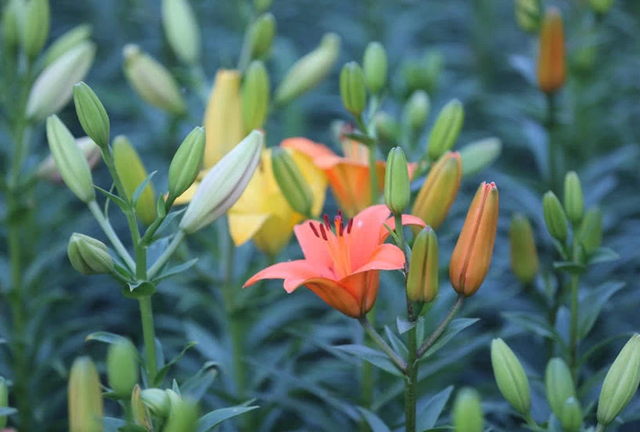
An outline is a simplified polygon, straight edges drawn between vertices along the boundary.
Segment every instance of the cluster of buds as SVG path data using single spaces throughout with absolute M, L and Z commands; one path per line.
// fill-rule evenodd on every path
M 385 49 L 379 42 L 372 42 L 366 48 L 363 60 L 364 70 L 357 62 L 353 61 L 345 64 L 341 72 L 340 79 L 340 92 L 344 106 L 355 118 L 360 118 L 367 104 L 367 87 L 373 95 L 377 95 L 383 90 L 386 85 L 387 77 L 387 58 Z
M 583 419 L 582 409 L 578 401 L 573 380 L 570 369 L 562 359 L 558 358 L 552 358 L 547 365 L 545 376 L 545 382 L 547 399 L 553 413 L 560 421 L 564 430 L 568 432 L 576 432 L 580 429 Z

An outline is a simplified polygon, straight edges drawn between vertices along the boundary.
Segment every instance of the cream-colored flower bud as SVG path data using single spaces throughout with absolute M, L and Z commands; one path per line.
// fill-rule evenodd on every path
M 180 61 L 188 65 L 196 64 L 199 59 L 201 51 L 201 42 L 200 29 L 195 15 L 191 6 L 187 0 L 163 0 L 162 5 L 162 17 L 165 34 L 171 48 Z
M 44 53 L 44 65 L 48 66 L 64 54 L 81 43 L 87 41 L 90 37 L 92 33 L 92 26 L 88 24 L 82 24 L 75 27 L 58 37 Z

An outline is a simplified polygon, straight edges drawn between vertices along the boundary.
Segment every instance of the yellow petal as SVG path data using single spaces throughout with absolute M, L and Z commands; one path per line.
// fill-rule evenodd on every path
M 269 214 L 246 214 L 230 211 L 228 215 L 230 233 L 235 245 L 240 246 L 253 238 L 253 237 L 269 218 Z

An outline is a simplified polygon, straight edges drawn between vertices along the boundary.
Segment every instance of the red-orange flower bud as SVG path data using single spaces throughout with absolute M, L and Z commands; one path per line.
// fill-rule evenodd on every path
M 449 274 L 452 285 L 456 292 L 467 297 L 475 294 L 484 280 L 490 266 L 497 228 L 499 205 L 499 194 L 495 183 L 482 182 L 471 204 L 462 230 L 455 248 L 451 257 Z
M 565 56 L 564 35 L 562 18 L 558 9 L 554 8 L 550 8 L 546 13 L 544 18 L 540 35 L 538 67 L 538 84 L 541 90 L 547 93 L 551 93 L 556 91 L 561 88 L 565 80 L 566 69 L 565 64 Z

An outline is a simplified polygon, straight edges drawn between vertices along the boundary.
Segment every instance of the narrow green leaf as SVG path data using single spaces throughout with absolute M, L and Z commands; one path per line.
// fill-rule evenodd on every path
M 154 386 L 160 386 L 164 379 L 167 373 L 171 366 L 178 362 L 185 354 L 188 350 L 198 343 L 192 341 L 187 344 L 180 353 L 176 356 L 159 370 L 154 380 Z
M 244 407 L 242 406 L 237 406 L 233 407 L 220 409 L 210 412 L 202 417 L 198 420 L 197 432 L 205 432 L 209 431 L 224 421 L 243 414 L 256 409 L 260 407 L 256 406 Z
M 394 351 L 398 353 L 405 361 L 408 357 L 408 349 L 400 338 L 387 326 L 385 326 L 385 333 Z
M 579 339 L 584 339 L 591 330 L 603 308 L 612 296 L 625 286 L 625 282 L 618 282 L 612 281 L 604 284 L 594 290 L 589 292 L 580 302 L 579 307 L 580 312 L 578 316 L 579 320 L 578 330 L 579 334 Z
M 531 332 L 540 336 L 558 341 L 562 345 L 564 346 L 564 342 L 561 337 L 554 328 L 549 325 L 544 318 L 524 312 L 512 312 L 508 313 L 503 313 L 502 316 L 507 320 L 522 327 Z
M 374 413 L 366 409 L 361 407 L 357 407 L 357 409 L 360 413 L 364 419 L 371 428 L 372 432 L 391 432 L 391 429 Z
M 417 325 L 417 321 L 412 322 L 404 319 L 399 316 L 400 317 L 397 317 L 396 323 L 398 331 L 401 335 L 407 332 L 413 328 Z
M 123 295 L 128 298 L 137 299 L 148 297 L 155 293 L 156 289 L 155 284 L 147 281 L 131 283 L 123 287 L 122 292 Z
M 195 265 L 199 258 L 195 258 L 179 265 L 169 268 L 163 271 L 155 278 L 153 280 L 154 283 L 157 284 L 161 281 L 168 278 L 186 271 L 194 265 Z
M 585 265 L 569 261 L 558 261 L 553 263 L 554 269 L 559 270 L 565 271 L 571 274 L 579 275 L 583 274 L 587 271 L 587 267 Z
M 396 376 L 404 376 L 403 374 L 389 358 L 385 353 L 371 348 L 359 345 L 343 345 L 333 348 L 341 351 L 346 352 L 362 359 Z
M 427 400 L 424 404 L 419 403 L 417 408 L 417 430 L 422 431 L 427 430 L 434 427 L 450 397 L 453 390 L 453 386 L 449 386 L 444 389 Z
M 157 171 L 153 171 L 153 172 L 149 174 L 135 190 L 132 196 L 131 202 L 134 209 L 136 208 L 139 199 L 142 194 L 145 190 L 149 184 L 154 175 L 158 172 Z
M 98 190 L 103 193 L 106 197 L 115 203 L 122 211 L 127 212 L 129 209 L 129 204 L 124 200 L 120 197 L 106 190 L 101 188 L 98 186 L 94 185 L 94 188 Z
M 593 264 L 604 263 L 618 260 L 620 257 L 618 253 L 613 250 L 605 247 L 601 247 L 588 256 L 588 264 Z
M 453 319 L 445 331 L 438 339 L 425 353 L 420 360 L 427 358 L 432 355 L 443 347 L 454 337 L 463 330 L 479 321 L 479 318 L 461 318 L 457 319 Z
M 112 333 L 108 332 L 100 331 L 89 334 L 85 339 L 85 342 L 93 341 L 97 341 L 109 344 L 113 344 L 125 338 L 117 334 Z

